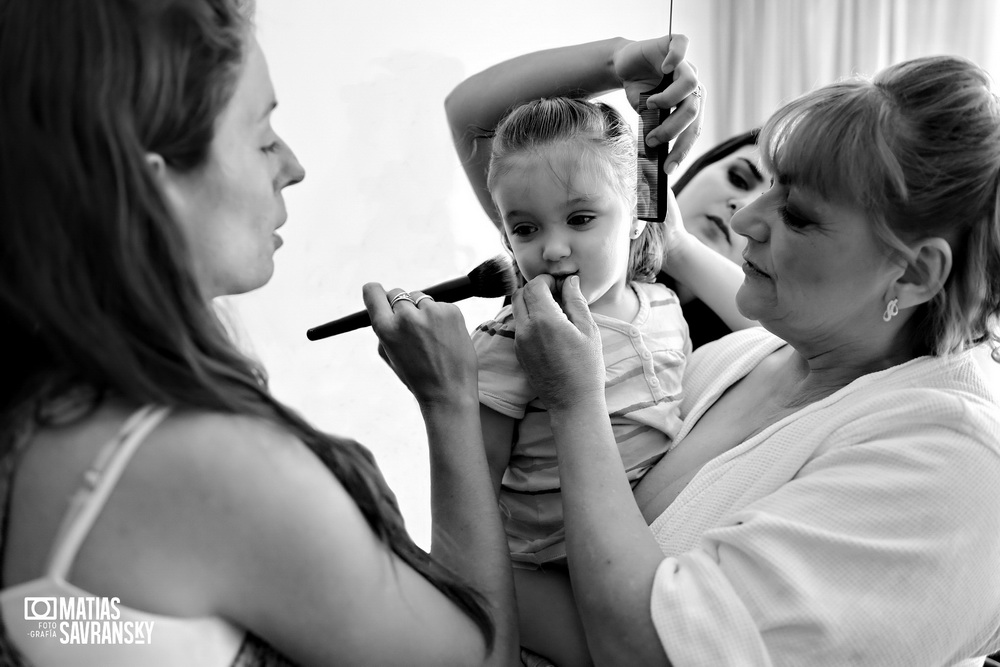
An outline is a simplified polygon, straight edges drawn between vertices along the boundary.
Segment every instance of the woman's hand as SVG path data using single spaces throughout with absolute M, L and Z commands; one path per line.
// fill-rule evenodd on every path
M 673 82 L 662 92 L 648 98 L 648 108 L 674 109 L 664 123 L 647 134 L 646 142 L 653 147 L 676 139 L 667 161 L 667 168 L 682 161 L 693 146 L 701 130 L 704 88 L 699 83 L 695 67 L 684 59 L 689 42 L 687 36 L 675 34 L 636 42 L 626 42 L 613 54 L 613 67 L 632 106 L 637 107 L 640 94 L 654 88 L 665 75 L 673 74 Z
M 672 188 L 667 188 L 667 214 L 663 224 L 663 253 L 663 269 L 668 270 L 671 264 L 685 245 L 690 243 L 701 244 L 700 240 L 689 232 L 684 225 L 682 215 Z
M 413 394 L 422 408 L 471 400 L 477 401 L 478 367 L 477 358 L 460 309 L 452 304 L 435 302 L 432 298 L 424 298 L 421 292 L 411 292 L 409 299 L 402 298 L 390 305 L 392 299 L 404 291 L 397 288 L 386 292 L 379 283 L 369 283 L 363 286 L 363 299 L 372 321 L 372 327 L 380 341 L 379 352 L 396 374 Z
M 605 374 L 601 338 L 586 301 L 579 288 L 579 277 L 572 276 L 564 281 L 560 289 L 550 275 L 540 275 L 530 281 L 513 295 L 512 302 L 516 325 L 515 349 L 517 356 L 531 383 L 542 401 L 550 411 L 570 407 L 597 395 L 603 400 L 605 385 Z

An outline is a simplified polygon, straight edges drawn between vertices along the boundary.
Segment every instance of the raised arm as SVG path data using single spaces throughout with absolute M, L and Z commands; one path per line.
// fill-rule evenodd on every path
M 636 42 L 618 38 L 534 52 L 498 64 L 463 81 L 447 97 L 445 107 L 455 146 L 468 178 L 482 206 L 496 226 L 501 221 L 486 187 L 486 174 L 490 152 L 489 135 L 506 112 L 519 104 L 542 97 L 563 95 L 596 96 L 609 91 L 624 88 L 632 106 L 637 104 L 640 92 L 653 88 L 665 73 L 675 72 L 675 81 L 663 92 L 650 98 L 650 103 L 678 109 L 663 124 L 649 134 L 649 144 L 655 145 L 677 137 L 667 163 L 679 163 L 691 148 L 697 135 L 700 122 L 700 104 L 697 97 L 688 97 L 698 84 L 693 68 L 683 60 L 689 40 L 681 34 Z
M 674 279 L 688 287 L 696 297 L 707 305 L 734 331 L 758 325 L 755 321 L 747 319 L 737 310 L 736 295 L 745 277 L 740 267 L 710 248 L 685 229 L 673 191 L 668 191 L 668 218 L 663 224 L 667 225 L 667 230 L 662 269 Z

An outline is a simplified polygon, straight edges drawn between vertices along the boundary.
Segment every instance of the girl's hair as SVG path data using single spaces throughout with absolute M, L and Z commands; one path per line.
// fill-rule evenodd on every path
M 196 283 L 180 228 L 170 213 L 146 160 L 149 152 L 159 153 L 174 170 L 192 171 L 205 163 L 217 119 L 233 93 L 251 29 L 249 4 L 244 0 L 22 0 L 0 4 L 0 218 L 3 222 L 0 249 L 0 325 L 10 353 L 0 393 L 0 425 L 9 432 L 17 415 L 34 414 L 70 389 L 88 387 L 98 395 L 115 394 L 136 402 L 254 416 L 278 424 L 302 440 L 348 490 L 374 532 L 397 554 L 467 612 L 492 645 L 494 629 L 482 597 L 415 545 L 405 530 L 397 504 L 368 451 L 356 443 L 320 433 L 269 393 L 263 370 L 236 349 L 210 303 L 203 299 Z
M 632 128 L 620 113 L 607 104 L 566 97 L 536 99 L 515 108 L 499 123 L 492 137 L 492 149 L 486 185 L 492 191 L 498 179 L 511 170 L 511 157 L 528 152 L 536 152 L 551 145 L 567 143 L 579 148 L 581 154 L 595 158 L 581 163 L 593 166 L 611 183 L 634 212 L 637 200 L 636 183 L 637 179 L 636 142 Z M 663 224 L 649 223 L 638 238 L 631 241 L 627 279 L 631 281 L 653 282 L 662 262 L 663 248 Z
M 748 146 L 753 146 L 757 145 L 760 128 L 755 128 L 730 138 L 715 146 L 697 158 L 684 172 L 671 187 L 675 195 L 680 193 L 689 182 L 702 170 L 706 167 L 727 157 L 741 148 Z
M 974 63 L 960 57 L 940 56 L 914 59 L 887 68 L 870 79 L 859 77 L 828 85 L 788 103 L 769 119 L 760 136 L 762 159 L 772 174 L 829 199 L 863 208 L 888 253 L 918 271 L 907 243 L 935 236 L 946 239 L 953 250 L 953 267 L 942 289 L 913 318 L 912 336 L 920 353 L 941 355 L 997 338 L 997 320 L 1000 303 L 1000 102 L 988 74 Z

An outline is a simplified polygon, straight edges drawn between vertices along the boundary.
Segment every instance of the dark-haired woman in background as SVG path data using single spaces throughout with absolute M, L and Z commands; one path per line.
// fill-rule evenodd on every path
M 745 239 L 732 230 L 730 222 L 733 214 L 765 191 L 769 183 L 759 168 L 759 154 L 756 146 L 759 130 L 755 129 L 735 136 L 715 146 L 697 158 L 676 180 L 672 187 L 685 228 L 707 246 L 738 265 L 743 261 L 741 254 L 746 244 Z M 688 324 L 693 349 L 731 332 L 733 327 L 727 324 L 709 307 L 694 295 L 691 289 L 662 272 L 657 279 L 675 290 Z

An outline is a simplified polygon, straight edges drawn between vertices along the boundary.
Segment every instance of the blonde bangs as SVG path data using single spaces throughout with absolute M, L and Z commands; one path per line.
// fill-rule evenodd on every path
M 886 211 L 890 205 L 905 205 L 907 191 L 903 170 L 890 147 L 893 137 L 891 105 L 874 84 L 867 80 L 856 79 L 833 84 L 802 96 L 784 105 L 766 122 L 759 139 L 762 162 L 778 182 L 792 184 L 815 192 L 825 199 L 862 208 L 876 214 Z

